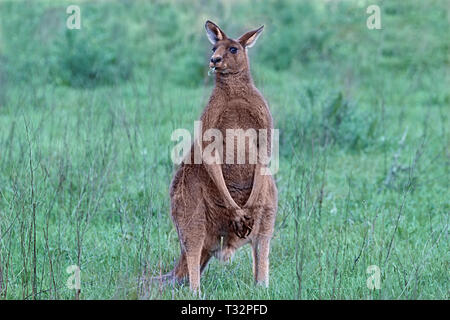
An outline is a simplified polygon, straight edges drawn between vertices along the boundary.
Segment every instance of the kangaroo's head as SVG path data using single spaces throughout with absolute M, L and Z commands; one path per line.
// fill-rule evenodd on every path
M 209 66 L 214 69 L 214 71 L 223 74 L 236 74 L 249 68 L 248 58 L 246 49 L 252 47 L 261 33 L 264 26 L 246 33 L 236 40 L 227 37 L 225 33 L 214 23 L 208 20 L 205 25 L 206 30 L 209 41 L 214 45 L 212 49 L 213 53 L 210 60 Z

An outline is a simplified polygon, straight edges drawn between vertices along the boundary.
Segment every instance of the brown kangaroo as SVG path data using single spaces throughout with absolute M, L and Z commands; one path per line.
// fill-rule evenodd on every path
M 200 291 L 200 275 L 213 255 L 224 261 L 230 259 L 236 249 L 250 242 L 252 246 L 254 278 L 256 282 L 268 286 L 270 240 L 272 236 L 277 208 L 277 191 L 274 179 L 271 174 L 262 174 L 262 169 L 267 169 L 267 164 L 258 156 L 256 163 L 250 163 L 249 142 L 245 141 L 244 146 L 237 146 L 231 150 L 236 156 L 239 147 L 245 148 L 245 163 L 226 163 L 206 161 L 202 152 L 208 144 L 197 139 L 175 174 L 170 187 L 171 207 L 171 214 L 178 233 L 181 249 L 181 255 L 173 271 L 164 276 L 168 279 L 184 280 L 188 275 L 191 290 Z M 215 87 L 207 105 L 201 116 L 201 134 L 210 129 L 218 129 L 225 137 L 228 129 L 256 130 L 267 129 L 266 141 L 253 141 L 258 149 L 266 143 L 267 157 L 271 156 L 271 140 L 272 118 L 267 103 L 253 83 L 249 68 L 249 61 L 246 49 L 252 47 L 264 28 L 262 27 L 244 34 L 237 40 L 231 39 L 215 24 L 207 20 L 205 26 L 208 38 L 213 45 L 213 53 L 209 65 L 215 72 Z M 202 164 L 195 164 L 194 156 L 195 150 L 200 151 Z M 227 142 L 223 140 L 223 150 L 226 150 Z M 214 157 L 219 156 L 219 151 L 214 151 Z

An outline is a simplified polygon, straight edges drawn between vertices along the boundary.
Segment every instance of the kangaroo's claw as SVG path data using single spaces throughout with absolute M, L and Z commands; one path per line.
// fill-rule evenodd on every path
M 248 215 L 244 214 L 245 213 L 241 210 L 235 212 L 239 214 L 234 220 L 230 222 L 230 226 L 234 233 L 243 239 L 248 237 L 252 231 L 252 229 L 254 221 L 252 217 Z

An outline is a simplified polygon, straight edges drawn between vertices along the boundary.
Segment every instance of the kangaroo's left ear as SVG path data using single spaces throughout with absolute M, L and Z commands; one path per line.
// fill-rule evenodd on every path
M 249 48 L 253 46 L 261 33 L 263 31 L 264 25 L 255 30 L 250 31 L 241 36 L 238 41 L 244 48 Z

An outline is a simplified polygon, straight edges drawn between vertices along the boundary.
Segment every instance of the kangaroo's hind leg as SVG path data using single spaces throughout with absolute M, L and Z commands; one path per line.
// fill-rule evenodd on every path
M 183 263 L 180 269 L 180 277 L 186 274 L 189 278 L 190 287 L 194 292 L 200 291 L 200 275 L 202 270 L 206 265 L 209 259 L 209 254 L 205 247 L 205 240 L 207 237 L 207 232 L 206 207 L 204 198 L 203 181 L 205 174 L 199 166 L 183 166 L 176 174 L 172 183 L 171 190 L 171 211 L 172 219 L 176 227 L 180 241 L 182 256 L 180 259 Z
M 181 247 L 181 256 L 178 264 L 175 270 L 175 275 L 178 280 L 188 275 L 189 279 L 190 287 L 193 291 L 199 291 L 200 287 L 200 281 L 201 265 L 207 263 L 207 256 L 203 254 L 205 257 L 202 259 L 203 246 L 206 235 L 205 207 L 203 200 L 195 199 L 191 196 L 199 192 L 193 193 L 189 188 L 182 199 L 173 206 L 172 216 L 177 228 Z
M 186 258 L 189 277 L 189 281 L 191 290 L 195 292 L 200 292 L 200 281 L 202 258 L 202 251 L 204 242 L 206 235 L 206 230 L 205 226 L 204 221 L 198 221 L 193 223 L 189 226 L 184 234 L 181 239 L 184 249 L 186 253 Z M 196 209 L 196 214 L 202 215 L 201 211 L 204 210 L 204 206 L 201 203 Z
M 256 284 L 261 284 L 268 288 L 269 282 L 269 253 L 271 236 L 258 236 L 252 243 L 253 267 L 254 281 L 255 279 Z
M 269 260 L 270 242 L 273 234 L 277 207 L 277 191 L 273 180 L 268 180 L 265 190 L 262 195 L 265 198 L 260 201 L 264 203 L 263 208 L 258 208 L 256 214 L 258 221 L 257 233 L 252 240 L 253 270 L 254 278 L 256 283 L 268 287 L 269 283 Z

